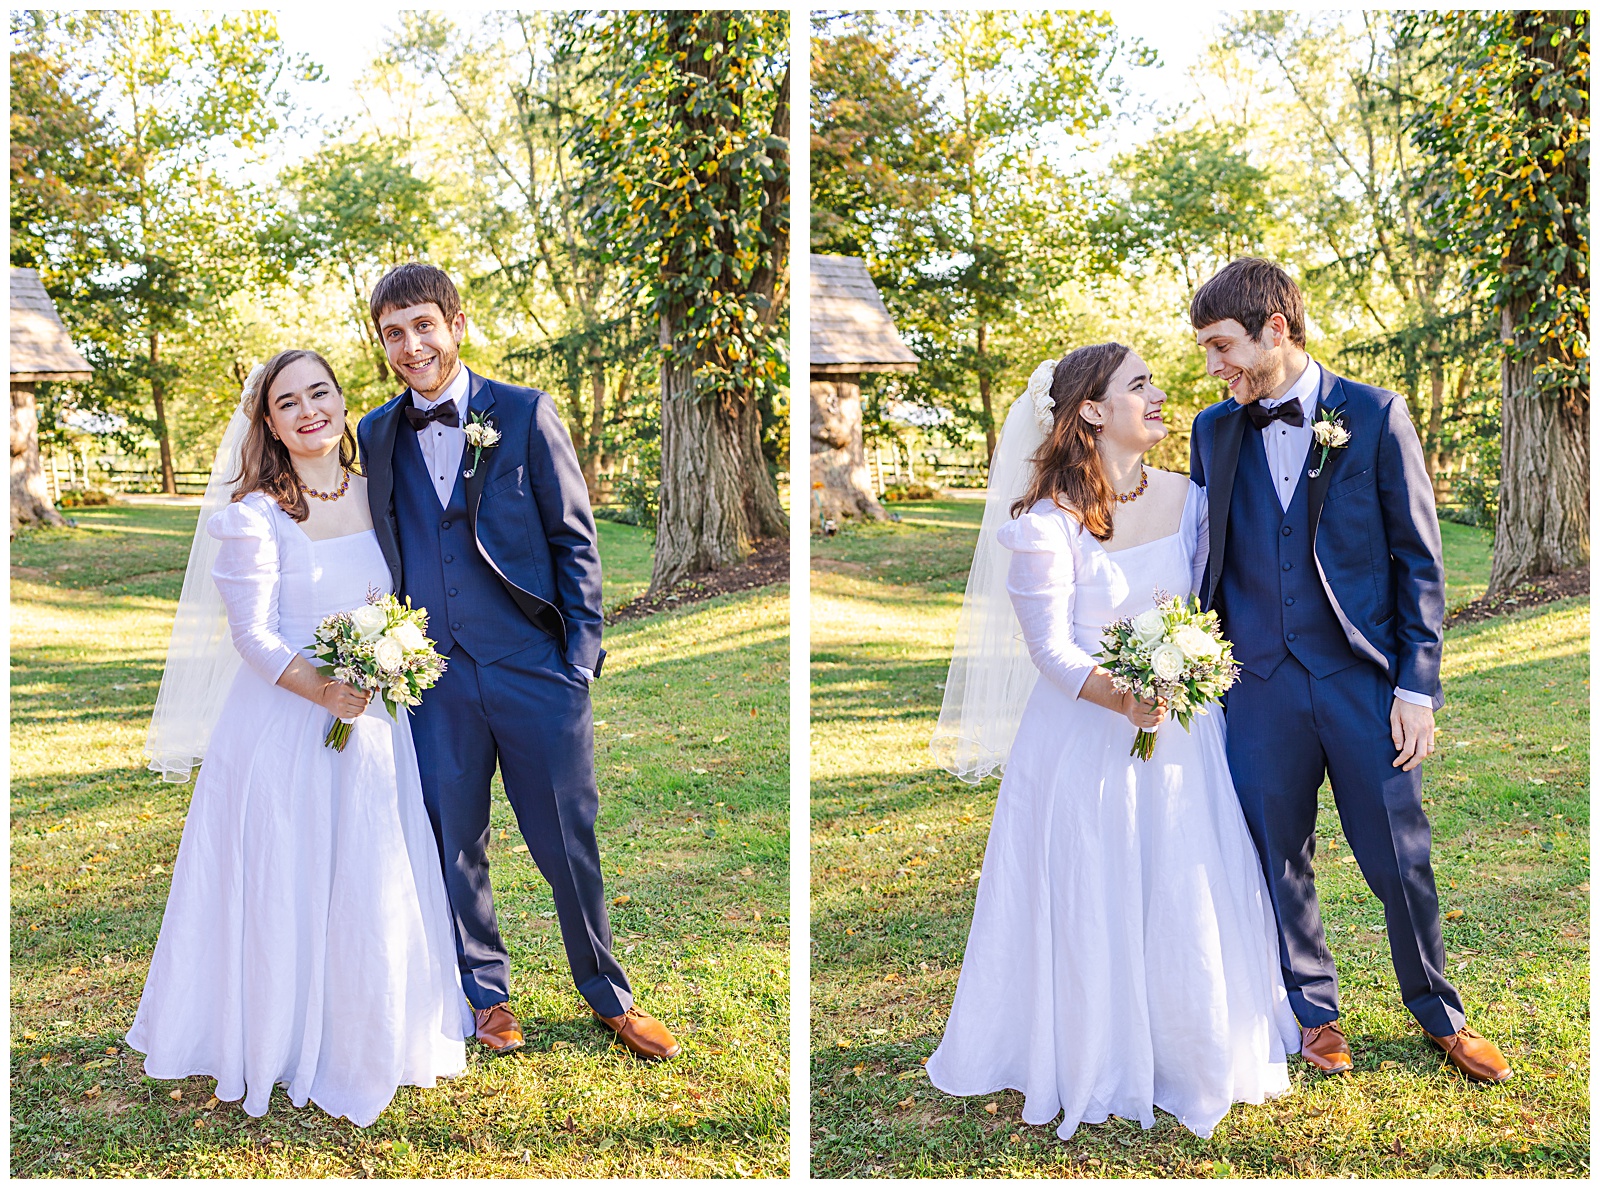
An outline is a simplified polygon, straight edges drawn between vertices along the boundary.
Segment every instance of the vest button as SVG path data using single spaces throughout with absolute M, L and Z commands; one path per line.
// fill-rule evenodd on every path
M 456 588 L 450 588 L 448 591 L 449 596 L 454 597 L 458 596 L 458 592 Z M 1288 600 L 1291 602 L 1293 600 Z
M 1292 563 L 1284 562 L 1282 565 L 1282 570 L 1286 572 L 1292 570 Z M 447 556 L 446 561 L 450 560 Z
M 1289 526 L 1284 526 L 1281 530 L 1281 534 L 1285 537 L 1292 535 L 1292 528 Z M 445 527 L 449 527 L 447 523 Z
M 451 528 L 451 521 L 446 520 L 441 523 L 441 527 L 443 530 L 447 530 Z M 1287 535 L 1288 531 L 1286 528 L 1285 535 Z
M 1289 597 L 1284 600 L 1284 606 L 1293 606 L 1295 601 L 1293 597 Z M 454 591 L 451 592 L 453 595 Z
M 1295 633 L 1292 632 L 1287 634 L 1286 639 L 1287 641 L 1291 642 L 1295 641 L 1297 637 Z
M 445 554 L 443 559 L 445 563 L 449 563 L 453 562 L 453 555 L 449 554 Z M 1289 567 L 1285 566 L 1286 570 Z
M 457 631 L 461 630 L 461 625 L 458 621 L 451 624 L 452 631 Z

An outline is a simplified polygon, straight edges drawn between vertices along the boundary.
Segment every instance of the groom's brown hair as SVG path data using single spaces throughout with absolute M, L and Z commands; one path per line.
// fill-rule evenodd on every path
M 1271 261 L 1255 257 L 1244 257 L 1233 261 L 1198 289 L 1191 300 L 1189 321 L 1196 331 L 1229 319 L 1239 322 L 1252 339 L 1257 339 L 1266 321 L 1274 312 L 1284 316 L 1291 341 L 1300 348 L 1305 348 L 1305 309 L 1303 296 L 1295 283 L 1283 269 Z
M 457 289 L 444 270 L 425 263 L 409 262 L 393 268 L 382 277 L 374 288 L 370 300 L 370 311 L 374 326 L 380 330 L 379 320 L 386 312 L 431 302 L 439 308 L 445 322 L 452 322 L 462 307 Z

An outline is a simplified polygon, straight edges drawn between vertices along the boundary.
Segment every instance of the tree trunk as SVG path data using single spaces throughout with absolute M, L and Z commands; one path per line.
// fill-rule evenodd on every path
M 992 462 L 997 443 L 997 435 L 994 424 L 991 390 L 991 378 L 985 365 L 985 358 L 987 335 L 987 325 L 980 323 L 977 328 L 977 352 L 979 363 L 979 378 L 980 394 L 985 423 L 986 445 L 986 461 Z
M 834 520 L 861 515 L 882 521 L 887 515 L 875 496 L 864 452 L 859 374 L 814 378 L 810 383 L 810 460 L 811 496 L 808 516 Z
M 1538 393 L 1531 380 L 1538 354 L 1530 351 L 1520 358 L 1502 358 L 1501 478 L 1493 556 L 1488 593 L 1498 594 L 1531 577 L 1583 565 L 1589 561 L 1589 405 L 1582 392 Z M 1526 316 L 1526 307 L 1502 310 L 1502 336 L 1509 340 L 1513 327 Z
M 651 592 L 661 593 L 691 574 L 727 568 L 742 563 L 753 551 L 757 532 L 748 495 L 753 480 L 740 418 L 727 415 L 719 401 L 695 398 L 692 365 L 666 360 L 661 368 L 661 488 Z M 663 318 L 663 339 L 669 338 L 670 326 Z M 764 465 L 758 478 L 767 480 Z
M 1436 506 L 1443 502 L 1447 489 L 1441 469 L 1441 447 L 1445 381 L 1443 363 L 1435 361 L 1431 366 L 1430 375 L 1431 389 L 1429 413 L 1426 436 L 1425 462 L 1432 484 L 1434 501 Z
M 151 331 L 149 338 L 149 359 L 151 366 L 151 384 L 157 434 L 160 453 L 163 492 L 170 495 L 177 495 L 175 473 L 169 433 L 165 413 L 165 397 L 164 382 L 159 375 L 159 332 Z
M 582 471 L 591 505 L 599 502 L 598 474 L 600 466 L 600 446 L 604 424 L 605 371 L 604 362 L 596 353 L 590 358 L 590 379 L 591 399 L 587 426 L 579 426 L 584 445 L 579 452 Z M 581 422 L 583 418 L 574 418 Z
M 10 426 L 11 474 L 10 531 L 13 536 L 20 525 L 39 523 L 63 525 L 67 522 L 52 505 L 43 473 L 38 434 L 38 419 L 33 385 L 12 383 L 11 388 L 11 415 Z

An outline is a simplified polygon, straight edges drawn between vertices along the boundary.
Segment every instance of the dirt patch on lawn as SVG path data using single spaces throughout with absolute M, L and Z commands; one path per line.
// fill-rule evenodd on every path
M 725 570 L 702 574 L 681 580 L 670 589 L 658 595 L 642 595 L 606 614 L 605 623 L 612 624 L 642 618 L 664 611 L 682 607 L 728 593 L 753 589 L 790 581 L 790 550 L 788 539 L 769 539 L 760 543 L 755 553 L 742 564 Z
M 1532 577 L 1507 591 L 1473 600 L 1445 618 L 1443 626 L 1448 628 L 1477 622 L 1524 608 L 1533 607 L 1572 597 L 1590 594 L 1589 567 L 1584 566 L 1560 572 Z

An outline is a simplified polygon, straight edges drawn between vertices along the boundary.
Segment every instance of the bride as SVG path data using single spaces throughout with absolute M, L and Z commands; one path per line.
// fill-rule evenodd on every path
M 1143 455 L 1167 433 L 1148 366 L 1129 348 L 1110 343 L 1081 348 L 1041 366 L 1009 413 L 991 470 L 989 494 L 933 749 L 943 766 L 970 783 L 1004 771 L 950 1022 L 927 1068 L 932 1084 L 953 1095 L 979 1095 L 1009 1088 L 1025 1093 L 1023 1120 L 1037 1126 L 1062 1116 L 1058 1136 L 1115 1115 L 1153 1127 L 1158 1106 L 1205 1138 L 1236 1101 L 1258 1103 L 1289 1090 L 1286 1054 L 1298 1050 L 1298 1029 L 1282 986 L 1275 925 L 1259 863 L 1226 767 L 1223 714 L 1214 706 L 1186 731 L 1173 721 L 1161 725 L 1150 761 L 1129 757 L 1135 729 L 1163 722 L 1166 705 L 1134 702 L 1093 659 L 1104 624 L 1152 608 L 1158 592 L 1187 595 L 1199 584 L 1207 554 L 1206 502 L 1186 477 L 1144 466 Z
M 179 782 L 204 758 L 184 827 L 160 934 L 129 1040 L 152 1078 L 214 1077 L 217 1097 L 265 1115 L 274 1085 L 283 1084 L 296 1108 L 310 1102 L 365 1127 L 385 1109 L 399 1085 L 428 1086 L 464 1070 L 467 1020 L 437 846 L 425 811 L 407 716 L 393 719 L 363 691 L 319 675 L 307 657 L 315 629 L 328 614 L 362 605 L 370 587 L 387 592 L 392 581 L 371 524 L 341 391 L 329 365 L 313 351 L 290 349 L 253 370 L 225 434 L 202 507 L 147 746 L 151 769 Z M 322 744 L 333 715 L 355 721 L 342 753 Z

